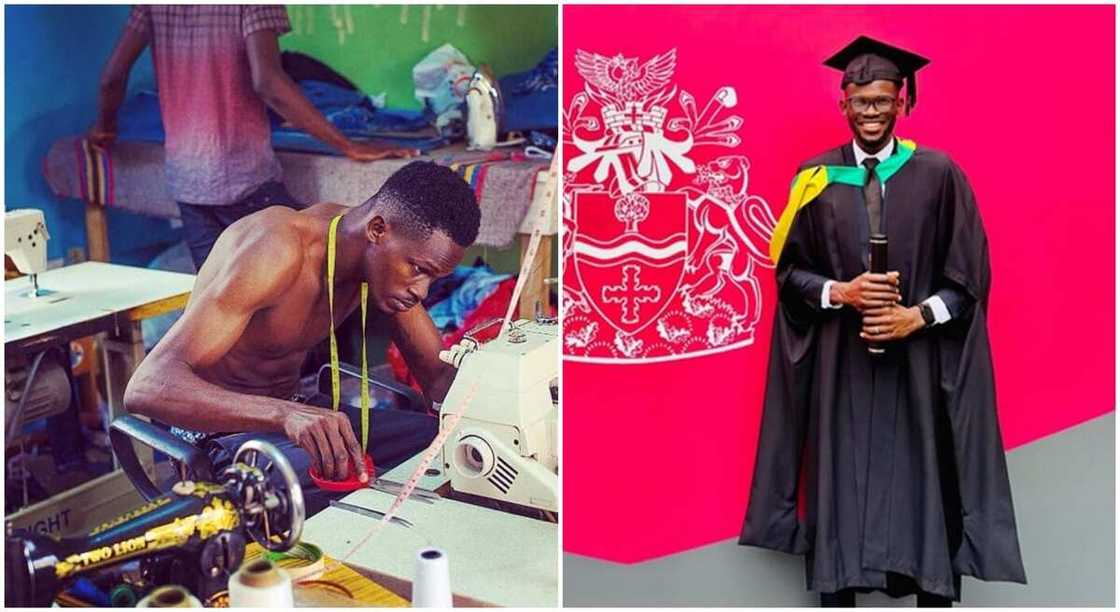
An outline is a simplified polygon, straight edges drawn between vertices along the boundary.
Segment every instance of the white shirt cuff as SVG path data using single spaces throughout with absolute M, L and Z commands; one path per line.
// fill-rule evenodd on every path
M 944 302 L 940 297 L 935 295 L 928 298 L 924 301 L 931 309 L 934 314 L 936 324 L 942 324 L 948 322 L 951 318 L 950 312 Z
M 831 286 L 837 281 L 830 280 L 826 280 L 823 286 L 821 297 L 821 305 L 822 309 L 837 309 L 842 308 L 843 304 L 836 305 L 832 304 L 829 299 Z

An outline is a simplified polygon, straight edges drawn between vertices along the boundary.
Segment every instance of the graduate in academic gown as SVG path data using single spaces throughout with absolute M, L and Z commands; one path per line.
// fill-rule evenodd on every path
M 965 175 L 945 153 L 894 137 L 896 116 L 916 103 L 914 73 L 929 60 L 862 36 L 825 63 L 844 72 L 842 108 L 856 138 L 801 165 L 771 246 L 781 302 L 775 316 L 762 424 L 749 505 L 739 543 L 805 555 L 807 588 L 821 593 L 824 605 L 854 605 L 854 591 L 882 590 L 894 596 L 917 593 L 920 605 L 949 605 L 960 598 L 960 576 L 1025 583 L 998 416 L 986 317 L 990 284 L 988 246 L 977 204 Z M 887 274 L 869 274 L 869 237 L 873 232 L 887 235 Z M 880 356 L 869 352 L 871 342 L 886 349 Z

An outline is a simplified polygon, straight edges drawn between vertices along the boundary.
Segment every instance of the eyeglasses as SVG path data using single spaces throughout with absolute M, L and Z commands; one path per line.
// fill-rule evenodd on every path
M 892 109 L 898 101 L 896 98 L 888 96 L 879 96 L 874 98 L 870 98 L 859 96 L 854 96 L 846 99 L 847 103 L 852 110 L 856 112 L 863 112 L 872 106 L 879 112 L 886 112 Z

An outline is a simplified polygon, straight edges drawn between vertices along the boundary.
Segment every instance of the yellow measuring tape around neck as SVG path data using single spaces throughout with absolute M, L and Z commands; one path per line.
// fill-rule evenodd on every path
M 335 331 L 334 308 L 334 280 L 336 256 L 337 228 L 343 215 L 338 215 L 331 220 L 328 233 L 326 283 L 327 281 L 328 303 L 330 314 L 330 331 L 329 335 L 330 347 L 332 391 L 332 409 L 337 411 L 340 406 L 340 371 L 337 341 Z M 360 394 L 361 424 L 361 442 L 363 451 L 367 450 L 368 442 L 370 401 L 368 387 L 368 368 L 366 348 L 366 331 L 368 288 L 368 282 L 362 282 L 360 288 L 362 336 L 361 349 L 361 390 Z

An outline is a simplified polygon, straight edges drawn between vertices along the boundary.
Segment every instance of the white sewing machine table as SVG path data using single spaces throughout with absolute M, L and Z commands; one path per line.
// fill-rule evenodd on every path
M 184 308 L 194 284 L 194 275 L 97 262 L 88 262 L 45 271 L 37 276 L 40 288 L 55 293 L 35 298 L 26 297 L 32 286 L 27 276 L 5 281 L 4 341 L 6 355 L 21 354 L 32 355 L 53 346 L 67 346 L 70 341 L 97 334 L 106 334 L 101 343 L 111 419 L 123 412 L 124 389 L 132 373 L 145 355 L 140 323 L 144 319 Z M 114 471 L 4 517 L 16 527 L 34 527 L 39 524 L 59 526 L 59 535 L 73 534 L 91 528 L 143 502 L 121 470 Z
M 87 262 L 49 270 L 38 275 L 39 287 L 56 293 L 33 299 L 21 296 L 30 290 L 30 278 L 25 276 L 5 281 L 5 347 L 32 351 L 37 341 L 46 340 L 44 336 L 63 333 L 78 339 L 84 331 L 74 327 L 99 327 L 103 331 L 111 331 L 129 321 L 155 316 L 151 311 L 153 307 L 166 306 L 160 310 L 170 311 L 183 307 L 194 283 L 194 275 L 97 262 Z M 144 307 L 146 312 L 129 312 Z M 167 306 L 166 301 L 175 302 Z
M 410 599 L 416 555 L 422 547 L 431 545 L 443 549 L 449 560 L 451 586 L 456 606 L 558 607 L 558 525 L 445 498 L 431 504 L 413 499 L 406 500 L 398 515 L 415 525 L 410 528 L 393 523 L 387 525 L 346 561 L 350 566 L 406 599 Z M 332 557 L 342 558 L 379 520 L 331 507 L 305 521 L 302 540 L 315 544 Z M 387 511 L 395 496 L 368 488 L 353 492 L 344 498 L 345 502 L 381 511 Z M 381 477 L 404 483 L 419 462 L 419 454 Z M 434 491 L 448 481 L 446 476 L 424 476 L 418 486 Z

